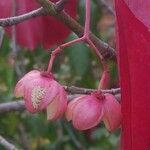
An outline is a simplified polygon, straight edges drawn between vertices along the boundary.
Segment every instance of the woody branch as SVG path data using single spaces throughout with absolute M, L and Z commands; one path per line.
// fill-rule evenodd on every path
M 0 113 L 15 111 L 21 111 L 25 110 L 25 105 L 23 100 L 20 100 L 18 101 L 3 103 L 0 104 Z M 64 88 L 68 94 L 71 94 L 68 96 L 68 100 L 71 100 L 77 96 L 82 94 L 86 95 L 84 94 L 89 94 L 98 90 L 94 89 L 89 89 L 76 87 L 74 86 L 70 87 L 64 86 Z M 104 94 L 109 93 L 114 95 L 115 97 L 116 95 L 117 100 L 120 101 L 120 88 L 115 88 L 117 89 L 109 89 L 103 90 L 99 90 L 99 92 Z
M 0 135 L 0 145 L 1 145 L 7 150 L 17 150 L 17 149 L 14 145 L 9 142 L 3 137 Z

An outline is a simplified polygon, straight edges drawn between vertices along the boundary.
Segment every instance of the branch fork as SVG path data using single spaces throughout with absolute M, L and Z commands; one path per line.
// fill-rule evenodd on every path
M 108 79 L 107 76 L 105 78 L 106 72 L 109 73 L 106 61 L 105 60 L 95 45 L 90 38 L 90 14 L 91 10 L 90 5 L 90 0 L 85 0 L 86 8 L 85 24 L 84 33 L 82 37 L 71 41 L 61 45 L 61 46 L 58 47 L 52 52 L 48 67 L 47 72 L 47 73 L 51 73 L 52 68 L 53 64 L 54 61 L 56 57 L 64 48 L 80 42 L 84 42 L 88 44 L 91 49 L 93 49 L 101 62 L 103 66 L 103 70 L 104 70 L 102 77 L 103 76 L 102 80 L 100 82 L 100 86 L 99 84 L 98 89 L 103 88 L 103 85 L 104 87 L 105 83 L 103 83 L 108 81 L 104 81 Z

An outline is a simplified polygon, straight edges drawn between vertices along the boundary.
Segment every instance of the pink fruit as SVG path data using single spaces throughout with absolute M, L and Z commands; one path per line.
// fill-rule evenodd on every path
M 112 132 L 113 131 L 119 127 L 120 126 L 122 117 L 120 116 L 122 116 L 121 111 L 121 107 L 120 103 L 116 100 L 114 96 L 110 94 L 106 94 L 105 96 L 105 100 L 103 106 L 104 110 L 104 114 L 103 119 L 105 125 L 108 131 Z
M 83 96 L 76 98 L 68 104 L 67 110 L 66 113 L 66 117 L 68 121 L 72 121 L 74 127 L 79 130 L 86 130 L 92 128 L 96 126 L 103 120 L 106 127 L 108 131 L 112 132 L 120 126 L 121 122 L 122 115 L 121 114 L 121 107 L 119 103 L 115 98 L 113 95 L 109 94 L 103 95 L 96 93 L 92 93 L 91 95 Z
M 75 99 L 68 104 L 67 113 L 66 111 L 66 116 L 68 120 L 68 121 L 72 120 L 73 124 L 74 127 L 79 130 L 86 130 L 91 128 L 97 125 L 102 119 L 103 115 L 102 100 L 97 99 L 94 95 L 89 95 L 87 96 L 82 96 Z
M 52 75 L 46 75 L 37 70 L 33 70 L 26 74 L 17 84 L 15 90 L 15 96 L 18 97 L 24 97 L 26 107 L 29 112 L 34 113 L 40 111 L 44 110 L 42 109 L 47 109 L 47 111 L 48 119 L 51 120 L 59 118 L 65 112 L 67 105 L 67 98 L 66 93 L 63 87 L 56 81 L 54 79 Z

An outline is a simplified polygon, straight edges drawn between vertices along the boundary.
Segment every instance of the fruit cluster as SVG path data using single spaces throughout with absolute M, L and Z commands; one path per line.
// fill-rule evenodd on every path
M 101 122 L 103 120 L 107 129 L 111 132 L 120 126 L 121 116 L 121 107 L 119 103 L 112 94 L 107 94 L 103 95 L 103 94 L 98 92 L 94 92 L 88 95 L 83 95 L 76 98 L 70 102 L 68 104 L 67 98 L 67 94 L 65 90 L 54 78 L 52 74 L 47 74 L 46 72 L 42 72 L 35 70 L 33 70 L 26 74 L 17 84 L 15 90 L 15 96 L 18 97 L 23 97 L 25 101 L 25 105 L 28 111 L 32 113 L 35 113 L 43 110 L 46 109 L 47 113 L 47 119 L 50 120 L 55 120 L 63 116 L 64 112 L 66 115 L 66 117 L 68 121 L 72 121 L 73 125 L 76 129 L 83 130 L 89 129 L 95 126 Z

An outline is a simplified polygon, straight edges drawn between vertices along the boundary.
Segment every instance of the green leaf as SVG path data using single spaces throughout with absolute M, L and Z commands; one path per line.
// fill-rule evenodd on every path
M 76 73 L 82 76 L 86 73 L 89 67 L 90 63 L 90 55 L 89 50 L 85 44 L 77 43 L 79 44 L 76 44 L 65 49 L 69 50 L 68 51 L 68 56 L 70 60 L 70 62 L 72 66 L 75 70 Z M 74 39 L 78 37 L 74 34 L 72 34 L 69 36 L 69 40 L 73 40 Z

